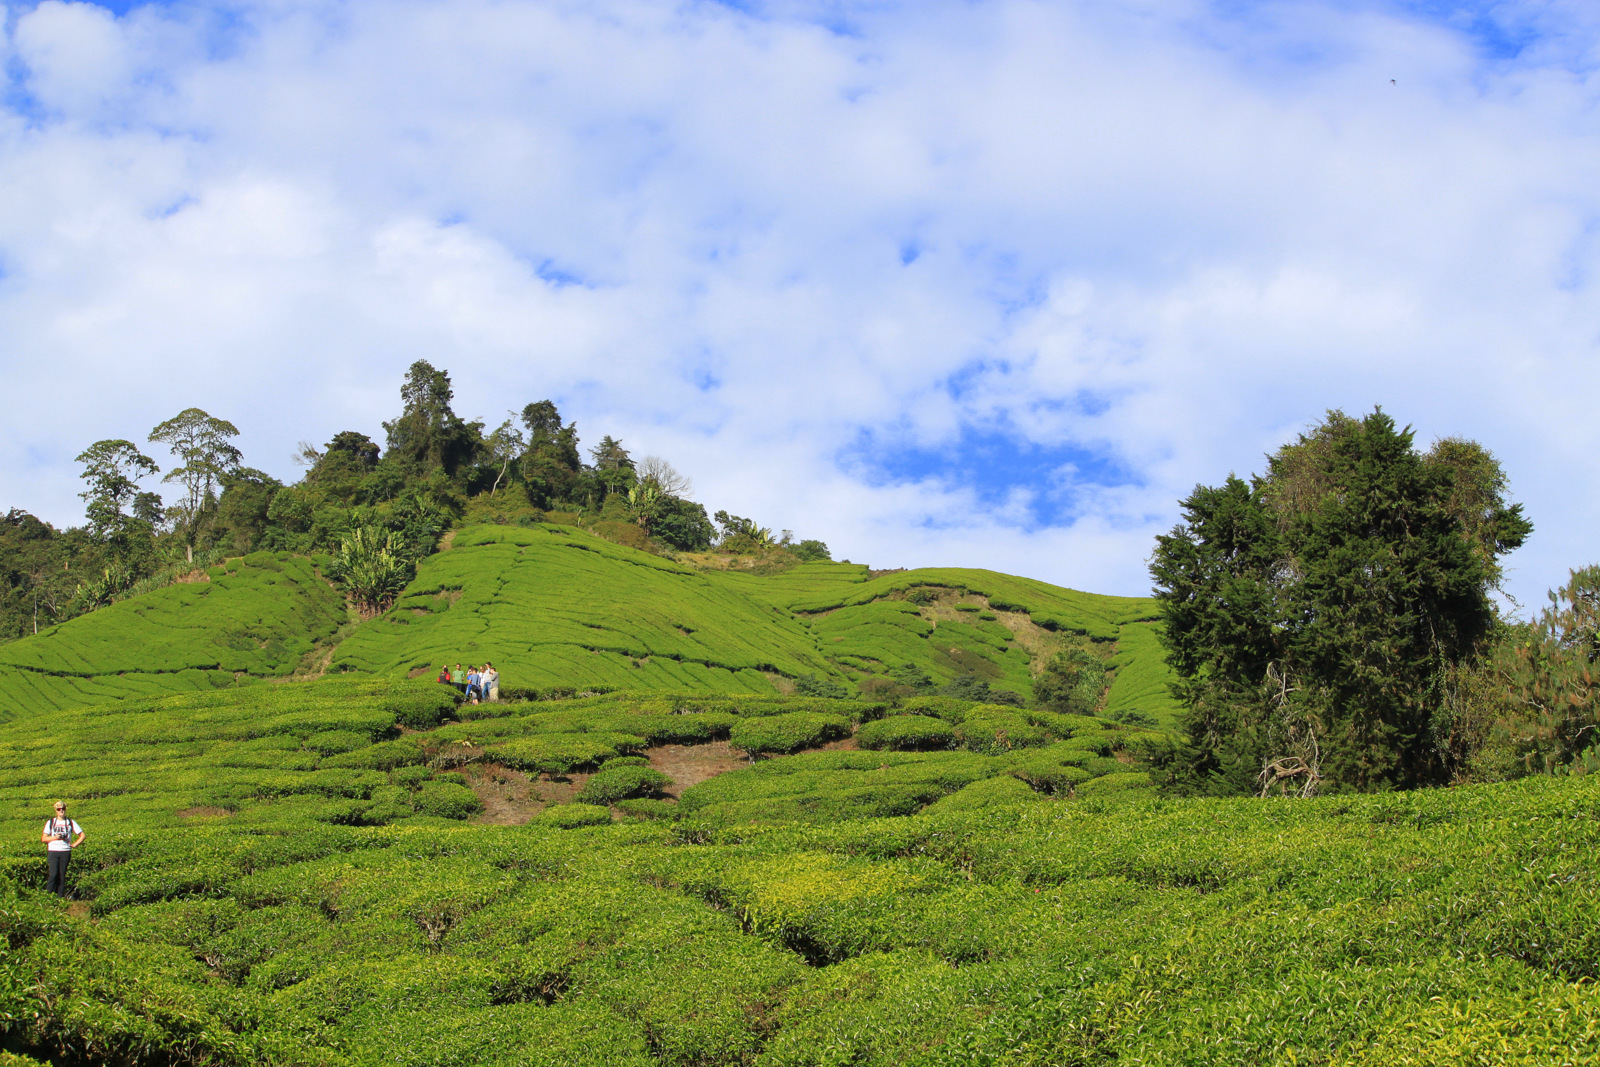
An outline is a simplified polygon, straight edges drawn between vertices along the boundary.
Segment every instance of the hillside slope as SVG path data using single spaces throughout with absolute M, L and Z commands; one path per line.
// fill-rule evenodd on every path
M 394 679 L 433 673 L 444 664 L 495 662 L 506 688 L 565 687 L 773 694 L 806 674 L 869 693 L 910 664 L 940 686 L 965 675 L 1026 697 L 1037 665 L 1069 641 L 1087 639 L 1117 654 L 1107 713 L 1137 711 L 1166 726 L 1175 718 L 1149 599 L 1098 596 L 985 570 L 933 568 L 879 575 L 852 564 L 807 564 L 773 572 L 703 570 L 609 542 L 572 526 L 474 526 L 457 531 L 449 548 L 422 561 L 417 576 L 391 610 L 354 628 L 336 649 L 328 641 L 347 618 L 341 599 L 305 558 L 259 553 L 208 571 L 205 581 L 174 586 L 109 606 L 27 639 L 0 646 L 0 718 L 127 697 L 215 688 L 289 676 L 318 647 L 329 670 Z
M 506 686 L 590 685 L 731 692 L 773 692 L 772 676 L 830 672 L 812 636 L 787 613 L 743 595 L 691 568 L 563 526 L 480 526 L 458 531 L 449 550 L 428 558 L 393 610 L 359 627 L 338 649 L 334 668 L 397 677 L 443 664 L 494 662 Z
M 20 640 L 0 645 L 0 722 L 21 715 L 129 697 L 215 688 L 290 674 L 305 655 L 347 620 L 342 596 L 318 575 L 309 558 L 262 552 L 209 569 L 202 580 L 175 585 L 111 605 Z
M 447 663 L 493 661 L 507 686 L 600 686 L 688 691 L 768 692 L 805 673 L 858 685 L 910 663 L 941 685 L 966 674 L 1026 697 L 1035 663 L 1076 634 L 1102 644 L 1131 638 L 1118 652 L 1111 697 L 1118 710 L 1136 710 L 1169 724 L 1175 710 L 1165 688 L 1169 675 L 1152 631 L 1153 600 L 1081 593 L 1033 580 L 978 569 L 928 568 L 872 577 L 863 565 L 809 563 L 771 574 L 695 569 L 559 525 L 529 527 L 483 526 L 460 530 L 449 549 L 422 562 L 417 577 L 391 611 L 357 629 L 337 650 L 334 668 L 397 678 Z

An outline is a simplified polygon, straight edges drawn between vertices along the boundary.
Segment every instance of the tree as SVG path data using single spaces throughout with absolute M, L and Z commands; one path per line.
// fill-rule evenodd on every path
M 269 523 L 269 508 L 283 484 L 263 471 L 247 468 L 239 468 L 224 476 L 222 493 L 217 508 L 217 524 L 232 541 L 231 547 L 240 554 L 248 553 L 257 547 Z
M 312 463 L 304 482 L 325 491 L 331 498 L 346 504 L 365 497 L 366 481 L 378 467 L 380 459 L 380 447 L 366 435 L 355 431 L 344 431 L 335 435 L 321 452 L 311 449 L 301 452 Z
M 595 504 L 600 505 L 613 494 L 626 495 L 637 481 L 635 465 L 629 454 L 620 441 L 606 435 L 590 453 L 600 498 Z
M 462 466 L 472 461 L 478 449 L 478 435 L 473 425 L 462 421 L 451 409 L 453 390 L 448 372 L 436 369 L 426 361 L 418 360 L 409 368 L 401 389 L 403 412 L 396 420 L 383 423 L 387 436 L 387 450 L 391 457 L 403 464 L 422 469 L 440 469 L 452 478 Z
M 1093 715 L 1104 690 L 1106 671 L 1104 663 L 1083 647 L 1075 647 L 1052 655 L 1041 672 L 1033 681 L 1034 702 L 1038 707 L 1059 712 L 1082 715 Z
M 86 517 L 95 537 L 121 545 L 130 533 L 130 516 L 124 514 L 123 507 L 140 499 L 138 480 L 160 471 L 155 462 L 143 455 L 131 441 L 119 439 L 97 441 L 75 459 L 85 467 L 80 477 L 88 483 L 86 490 L 78 495 L 86 501 Z M 132 517 L 133 523 L 141 520 Z
M 1190 787 L 1221 792 L 1256 791 L 1266 779 L 1292 770 L 1302 788 L 1373 789 L 1443 782 L 1449 778 L 1447 734 L 1453 671 L 1479 654 L 1497 619 L 1490 594 L 1499 578 L 1498 557 L 1521 544 L 1531 529 L 1519 506 L 1504 502 L 1504 479 L 1489 452 L 1451 438 L 1424 455 L 1381 409 L 1358 422 L 1338 412 L 1270 457 L 1266 476 L 1198 488 L 1182 503 L 1184 522 L 1158 541 L 1151 565 L 1169 661 L 1178 676 L 1192 751 L 1182 771 Z
M 1501 725 L 1525 770 L 1550 773 L 1571 769 L 1600 770 L 1600 640 L 1600 565 L 1571 571 L 1567 585 L 1549 593 L 1549 602 L 1533 625 L 1524 627 L 1503 652 L 1501 663 L 1512 698 L 1521 713 Z
M 660 457 L 652 455 L 644 457 L 637 465 L 636 472 L 638 483 L 655 487 L 663 495 L 682 499 L 687 497 L 692 491 L 693 484 L 691 479 L 681 473 L 668 461 Z
M 668 496 L 662 501 L 650 527 L 652 537 L 682 551 L 704 551 L 711 546 L 714 530 L 703 506 L 698 503 Z
M 514 426 L 512 419 L 507 419 L 484 440 L 491 463 L 499 468 L 490 492 L 491 498 L 497 492 L 512 463 L 522 455 L 526 448 L 526 443 L 521 431 Z
M 552 401 L 545 400 L 525 406 L 520 417 L 528 431 L 526 451 L 523 456 L 523 475 L 529 499 L 536 507 L 547 509 L 558 503 L 571 500 L 578 483 L 582 466 L 575 423 L 563 426 L 558 410 Z
M 172 454 L 180 460 L 180 465 L 167 473 L 163 481 L 182 482 L 187 496 L 180 508 L 180 522 L 185 527 L 187 555 L 190 561 L 201 515 L 216 503 L 216 490 L 230 474 L 239 467 L 243 455 L 230 441 L 240 433 L 231 422 L 215 418 L 198 408 L 190 408 L 154 428 L 149 435 L 148 441 L 167 444 Z

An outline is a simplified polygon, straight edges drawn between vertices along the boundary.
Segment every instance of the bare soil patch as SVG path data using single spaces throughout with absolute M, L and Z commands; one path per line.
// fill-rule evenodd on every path
M 654 769 L 673 779 L 673 796 L 696 784 L 726 772 L 751 766 L 750 761 L 742 752 L 732 749 L 728 741 L 716 741 L 699 744 L 685 745 L 668 744 L 649 749 L 645 753 Z
M 587 781 L 591 774 L 577 772 L 562 776 L 539 774 L 531 777 L 520 771 L 492 762 L 469 764 L 459 769 L 467 776 L 468 783 L 485 807 L 485 811 L 471 821 L 481 824 L 502 825 L 523 825 L 551 805 L 571 803 Z
M 194 806 L 173 812 L 177 817 L 186 819 L 205 818 L 218 818 L 231 816 L 232 812 L 225 808 L 210 806 Z

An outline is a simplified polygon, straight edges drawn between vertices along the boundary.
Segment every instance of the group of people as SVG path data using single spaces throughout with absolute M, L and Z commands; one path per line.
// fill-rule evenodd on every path
M 492 664 L 486 662 L 482 667 L 470 666 L 464 670 L 459 662 L 452 670 L 446 665 L 441 665 L 438 681 L 442 684 L 454 685 L 470 703 L 475 704 L 485 701 L 491 702 L 498 701 L 499 676 Z

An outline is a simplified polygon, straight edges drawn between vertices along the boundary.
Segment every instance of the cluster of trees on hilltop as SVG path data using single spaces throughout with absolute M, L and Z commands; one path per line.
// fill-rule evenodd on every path
M 1223 793 L 1401 789 L 1543 771 L 1600 769 L 1597 709 L 1599 569 L 1578 570 L 1537 623 L 1521 623 L 1497 610 L 1503 555 L 1521 545 L 1533 528 L 1520 507 L 1507 501 L 1505 474 L 1491 453 L 1476 442 L 1448 437 L 1419 452 L 1411 434 L 1379 409 L 1359 421 L 1337 412 L 1269 457 L 1266 474 L 1198 488 L 1182 502 L 1184 521 L 1158 542 L 1151 567 L 1165 624 L 1163 635 L 1187 711 L 1187 745 L 1170 766 L 1171 784 L 1184 791 Z
M 449 373 L 419 360 L 405 373 L 399 415 L 383 424 L 383 444 L 358 431 L 342 431 L 321 447 L 303 443 L 298 456 L 307 473 L 293 485 L 244 464 L 234 424 L 193 407 L 152 429 L 143 446 L 127 440 L 96 441 L 78 457 L 85 485 L 86 524 L 63 531 L 15 508 L 0 520 L 0 639 L 16 638 L 158 583 L 217 558 L 259 550 L 330 551 L 337 578 L 377 592 L 357 599 L 373 609 L 407 580 L 416 560 L 434 551 L 443 532 L 464 521 L 523 522 L 546 520 L 584 525 L 613 540 L 648 550 L 760 552 L 802 560 L 830 558 L 822 541 L 801 541 L 720 510 L 713 519 L 690 495 L 692 484 L 666 460 L 650 455 L 638 459 L 609 434 L 584 453 L 574 423 L 564 422 L 553 401 L 534 401 L 492 429 L 455 413 Z M 145 450 L 158 454 L 164 445 L 174 462 L 162 479 L 180 490 L 171 503 L 143 484 L 163 471 Z

